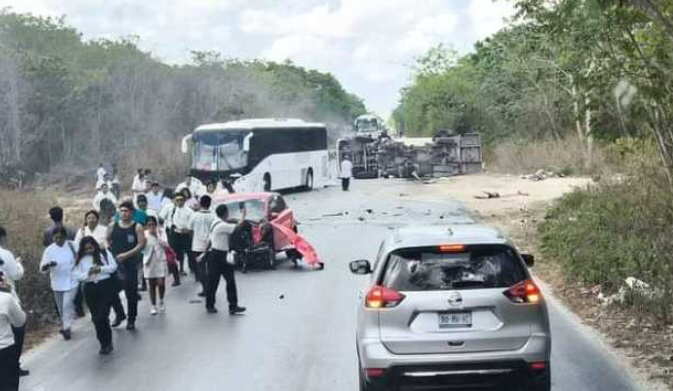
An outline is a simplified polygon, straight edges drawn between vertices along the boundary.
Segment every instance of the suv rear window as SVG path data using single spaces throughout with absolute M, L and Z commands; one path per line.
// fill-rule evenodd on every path
M 508 246 L 498 245 L 473 245 L 467 246 L 464 252 L 440 252 L 436 247 L 428 248 L 400 249 L 390 254 L 387 263 L 382 285 L 398 291 L 460 290 L 471 289 L 500 288 L 509 287 L 526 279 L 526 273 L 514 250 Z

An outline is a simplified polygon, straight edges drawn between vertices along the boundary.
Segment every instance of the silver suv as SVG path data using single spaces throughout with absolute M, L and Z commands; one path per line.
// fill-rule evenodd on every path
M 496 229 L 481 225 L 454 225 L 403 228 L 392 232 L 382 243 L 374 264 L 361 260 L 350 262 L 350 270 L 356 274 L 371 274 L 370 285 L 360 295 L 356 337 L 361 391 L 398 390 L 431 390 L 489 388 L 504 390 L 550 391 L 550 360 L 551 340 L 547 308 L 540 291 L 526 269 L 534 264 L 532 255 L 522 254 Z

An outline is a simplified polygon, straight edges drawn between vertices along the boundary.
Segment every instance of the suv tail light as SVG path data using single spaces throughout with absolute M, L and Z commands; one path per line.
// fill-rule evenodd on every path
M 531 279 L 527 279 L 513 286 L 503 293 L 514 303 L 523 304 L 536 304 L 540 302 L 542 297 L 539 289 Z
M 376 309 L 381 308 L 391 308 L 397 306 L 405 297 L 404 295 L 394 290 L 378 285 L 371 288 L 366 297 L 365 306 L 368 308 Z

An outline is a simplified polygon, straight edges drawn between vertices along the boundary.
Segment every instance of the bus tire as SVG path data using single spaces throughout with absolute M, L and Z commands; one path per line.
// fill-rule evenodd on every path
M 271 177 L 268 173 L 264 175 L 263 182 L 263 190 L 266 192 L 270 192 L 271 190 Z
M 304 187 L 305 190 L 310 191 L 313 189 L 313 185 L 314 179 L 312 168 L 307 169 L 306 180 Z

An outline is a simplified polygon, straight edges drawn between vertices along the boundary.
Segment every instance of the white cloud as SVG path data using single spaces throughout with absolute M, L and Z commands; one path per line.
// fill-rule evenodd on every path
M 255 0 L 144 0 L 4 0 L 17 11 L 54 16 L 67 15 L 67 21 L 84 33 L 85 38 L 109 38 L 133 35 L 139 36 L 141 47 L 168 61 L 183 62 L 189 60 L 189 50 L 218 50 L 225 56 L 252 58 L 261 57 L 280 61 L 290 59 L 300 65 L 330 72 L 336 75 L 347 89 L 361 96 L 371 108 L 385 116 L 394 108 L 399 96 L 399 89 L 405 85 L 413 59 L 439 43 L 449 43 L 462 53 L 469 50 L 474 42 L 491 34 L 503 26 L 502 18 L 513 14 L 510 2 L 485 0 Z

